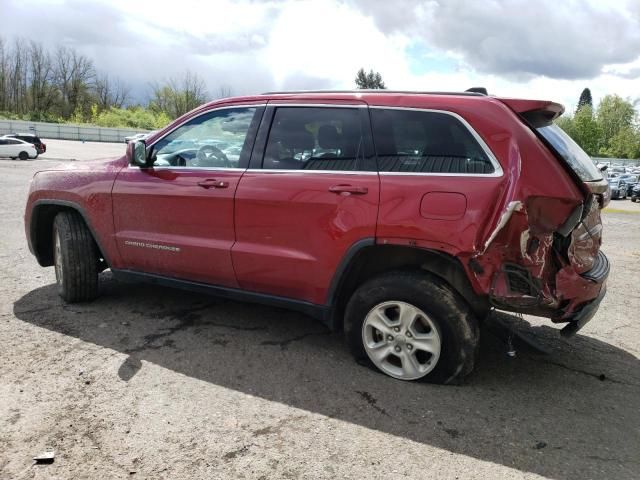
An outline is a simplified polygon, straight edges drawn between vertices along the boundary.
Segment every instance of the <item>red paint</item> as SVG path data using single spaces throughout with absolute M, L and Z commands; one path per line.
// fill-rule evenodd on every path
M 112 191 L 114 219 L 114 233 L 123 266 L 129 269 L 189 279 L 223 286 L 237 287 L 231 259 L 231 248 L 235 240 L 234 225 L 234 192 L 242 175 L 242 171 L 218 171 L 179 169 L 141 169 L 133 167 L 124 167 L 118 175 Z M 180 252 L 150 248 L 136 248 L 124 244 L 126 240 L 179 248 Z M 221 182 L 228 186 L 221 188 L 203 188 L 200 183 L 216 185 Z
M 319 304 L 325 303 L 329 284 L 344 254 L 351 245 L 360 239 L 375 236 L 379 191 L 378 175 L 325 174 L 281 173 L 275 170 L 268 174 L 248 172 L 243 175 L 236 196 L 236 230 L 237 240 L 232 250 L 233 263 L 240 286 L 245 289 L 300 299 Z M 335 185 L 346 185 L 367 190 L 366 194 L 347 194 L 330 191 Z
M 444 220 L 449 221 L 461 219 L 465 214 L 467 206 L 467 200 L 464 194 L 451 192 L 430 192 L 423 195 L 420 205 L 420 213 L 423 218 L 431 220 Z
M 558 318 L 597 296 L 602 285 L 579 276 L 586 269 L 584 257 L 597 253 L 600 242 L 584 245 L 574 238 L 570 258 L 557 255 L 552 247 L 553 234 L 577 205 L 586 200 L 581 185 L 568 175 L 567 171 L 519 117 L 517 113 L 541 108 L 555 116 L 563 109 L 557 103 L 476 96 L 428 95 L 383 93 L 310 93 L 244 97 L 213 102 L 185 115 L 146 141 L 151 144 L 187 118 L 221 106 L 272 103 L 361 104 L 445 110 L 462 116 L 484 140 L 501 165 L 503 176 L 390 175 L 371 172 L 358 174 L 232 170 L 146 169 L 129 168 L 126 156 L 116 160 L 74 163 L 63 169 L 38 173 L 32 182 L 25 218 L 29 237 L 33 202 L 50 199 L 72 202 L 85 212 L 112 268 L 136 270 L 298 299 L 325 305 L 333 276 L 349 247 L 362 238 L 375 238 L 375 242 L 436 250 L 459 258 L 476 294 L 486 296 L 505 288 L 499 274 L 504 262 L 524 266 L 541 284 L 543 298 Z M 498 224 L 512 201 L 522 205 L 498 232 Z M 589 217 L 589 228 L 601 223 L 593 212 Z M 481 268 L 469 268 L 471 259 Z

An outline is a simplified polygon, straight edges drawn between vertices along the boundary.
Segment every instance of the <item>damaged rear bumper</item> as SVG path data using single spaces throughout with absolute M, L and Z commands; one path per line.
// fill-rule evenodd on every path
M 593 300 L 584 305 L 581 309 L 572 316 L 566 326 L 562 328 L 560 332 L 563 337 L 570 337 L 576 333 L 587 323 L 593 318 L 598 309 L 600 304 L 606 293 L 606 286 L 603 285 L 598 296 Z
M 561 330 L 561 334 L 566 337 L 572 336 L 591 320 L 597 311 L 602 300 L 606 293 L 606 283 L 610 270 L 610 265 L 606 255 L 599 250 L 597 258 L 592 269 L 581 275 L 582 279 L 592 282 L 595 286 L 599 286 L 599 292 L 596 298 L 585 303 L 579 308 L 574 311 L 570 316 L 563 318 L 563 320 L 568 322 L 566 326 Z

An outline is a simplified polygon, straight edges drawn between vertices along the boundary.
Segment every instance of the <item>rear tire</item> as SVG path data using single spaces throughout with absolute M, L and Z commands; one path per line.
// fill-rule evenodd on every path
M 98 251 L 95 242 L 82 217 L 76 212 L 65 211 L 60 213 L 55 217 L 53 231 L 54 262 L 59 295 L 67 302 L 71 303 L 94 300 L 98 295 Z
M 24 151 L 22 151 L 21 153 L 20 151 L 18 158 L 21 160 L 27 160 L 29 157 L 28 153 Z
M 434 383 L 455 383 L 469 374 L 473 370 L 477 354 L 479 338 L 478 323 L 466 302 L 441 279 L 428 273 L 399 271 L 385 274 L 365 283 L 355 291 L 347 306 L 345 316 L 345 336 L 355 359 L 394 378 L 405 380 L 419 380 Z

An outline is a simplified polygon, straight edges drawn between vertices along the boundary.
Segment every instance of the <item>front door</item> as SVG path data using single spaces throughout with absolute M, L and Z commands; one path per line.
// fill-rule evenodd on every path
M 236 195 L 236 230 L 237 240 L 232 249 L 232 258 L 239 284 L 243 289 L 322 304 L 327 302 L 327 291 L 337 267 L 350 246 L 363 238 L 374 239 L 379 195 L 379 180 L 375 166 L 366 105 L 316 106 L 269 105 L 264 116 L 249 169 L 240 181 Z
M 231 247 L 235 241 L 234 226 L 234 194 L 240 179 L 247 166 L 256 130 L 263 108 L 254 106 L 236 106 L 217 109 L 198 115 L 175 129 L 149 147 L 153 165 L 149 168 L 127 167 L 118 174 L 113 190 L 113 201 L 115 233 L 124 269 L 236 288 L 237 284 L 231 261 Z

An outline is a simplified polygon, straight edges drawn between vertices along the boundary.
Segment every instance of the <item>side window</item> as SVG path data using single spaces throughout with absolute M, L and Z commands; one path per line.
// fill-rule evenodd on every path
M 221 109 L 196 117 L 178 128 L 159 141 L 154 145 L 150 155 L 154 166 L 165 166 L 199 168 L 237 168 L 246 163 L 250 150 L 249 139 L 247 135 L 255 115 L 256 107 L 245 108 Z
M 303 107 L 279 107 L 275 111 L 265 151 L 263 169 L 291 169 L 345 171 L 359 170 L 363 155 L 364 145 L 361 118 L 357 108 Z
M 0 145 L 7 145 L 8 141 L 3 139 L 0 139 Z
M 11 139 L 7 141 L 8 144 L 17 145 L 23 143 L 17 140 L 11 140 Z
M 374 140 L 378 161 L 379 172 L 489 174 L 495 171 L 494 167 L 486 153 L 467 128 L 454 116 L 443 113 L 406 110 L 382 109 L 372 108 L 371 113 Z

